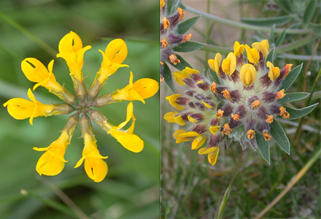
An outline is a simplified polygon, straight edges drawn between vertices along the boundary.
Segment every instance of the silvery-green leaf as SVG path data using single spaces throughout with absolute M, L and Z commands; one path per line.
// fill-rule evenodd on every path
M 283 9 L 288 12 L 292 13 L 292 3 L 288 0 L 274 0 L 274 2 L 275 2 Z
M 290 154 L 290 143 L 288 138 L 285 132 L 278 122 L 275 119 L 270 125 L 271 130 L 271 135 L 283 151 L 284 151 L 289 154 Z
M 264 160 L 270 164 L 270 151 L 269 142 L 265 140 L 263 136 L 260 132 L 256 132 L 256 134 L 255 135 L 258 147 L 259 150 Z
M 277 101 L 280 103 L 292 102 L 304 99 L 305 98 L 310 95 L 309 94 L 309 93 L 302 92 L 299 92 L 295 93 L 290 93 L 286 94 L 286 96 L 279 100 Z
M 310 0 L 304 12 L 303 19 L 303 20 L 305 23 L 309 23 L 313 17 L 314 14 L 317 7 L 317 5 L 318 1 L 316 0 Z
M 286 34 L 286 29 L 283 30 L 283 31 L 279 36 L 276 41 L 275 45 L 277 46 L 281 45 L 285 38 Z
M 177 93 L 174 86 L 172 76 L 172 74 L 169 68 L 165 62 L 163 62 L 163 69 L 164 67 L 163 74 L 164 80 L 166 83 L 174 93 Z
M 314 32 L 319 35 L 321 35 L 321 24 L 319 24 L 311 23 L 310 21 L 309 25 Z
M 271 61 L 269 62 L 273 63 L 274 55 L 275 47 L 273 47 L 267 56 L 266 61 Z
M 262 26 L 271 27 L 275 24 L 277 26 L 283 25 L 287 23 L 292 20 L 293 16 L 291 15 L 287 15 L 278 17 L 262 18 L 240 18 L 241 22 L 252 25 L 258 26 Z
M 290 114 L 290 118 L 288 119 L 297 119 L 302 117 L 308 114 L 316 108 L 319 103 L 315 103 L 315 104 L 309 106 L 301 109 L 296 109 L 288 107 L 285 107 L 287 112 Z
M 219 81 L 218 77 L 216 73 L 216 72 L 211 69 L 210 70 L 210 74 L 214 81 L 215 82 L 218 84 L 220 84 Z
M 197 50 L 202 48 L 203 46 L 204 48 L 204 44 L 196 42 L 188 41 L 184 43 L 182 43 L 178 45 L 173 48 L 172 49 L 177 52 L 189 52 Z
M 183 34 L 187 32 L 196 22 L 199 18 L 199 16 L 195 16 L 197 17 L 193 17 L 185 21 L 178 24 L 177 31 L 179 34 Z
M 302 68 L 303 64 L 303 62 L 301 65 L 297 66 L 290 71 L 288 75 L 287 75 L 283 81 L 281 86 L 280 89 L 280 90 L 284 89 L 287 90 L 292 84 L 298 76 Z

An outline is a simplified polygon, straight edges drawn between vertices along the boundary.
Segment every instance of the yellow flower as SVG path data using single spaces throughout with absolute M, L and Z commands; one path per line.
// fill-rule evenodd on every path
M 91 46 L 87 46 L 83 48 L 83 45 L 81 40 L 79 36 L 75 33 L 71 31 L 71 32 L 67 34 L 60 40 L 59 45 L 59 52 L 56 57 L 62 57 L 66 61 L 70 71 L 70 75 L 75 76 L 76 79 L 81 82 L 82 80 L 82 69 L 84 61 L 83 62 L 84 53 L 91 48 Z
M 253 85 L 254 82 L 256 78 L 257 73 L 255 67 L 253 65 L 249 64 L 244 64 L 241 69 L 240 72 L 240 78 L 245 87 Z
M 137 135 L 133 134 L 135 122 L 135 118 L 133 114 L 133 106 L 132 102 L 130 102 L 127 107 L 127 113 L 126 120 L 117 126 L 112 126 L 106 122 L 105 124 L 104 122 L 105 130 L 106 130 L 108 134 L 112 135 L 124 148 L 135 153 L 138 153 L 142 151 L 144 147 L 144 143 Z M 133 119 L 133 121 L 130 127 L 126 131 L 122 130 L 122 128 L 131 120 L 129 119 Z
M 274 67 L 274 65 L 270 62 L 268 60 L 266 64 L 267 66 L 270 70 L 269 71 L 268 76 L 272 82 L 273 82 L 275 78 L 278 78 L 280 74 L 280 70 L 279 67 Z
M 164 0 L 160 0 L 160 9 L 162 9 L 165 5 L 165 1 Z
M 63 91 L 63 87 L 57 82 L 53 73 L 52 72 L 54 61 L 53 59 L 48 65 L 48 71 L 47 69 L 40 61 L 34 58 L 27 58 L 22 61 L 21 66 L 23 72 L 29 81 L 36 82 L 38 83 L 34 86 L 33 90 L 35 90 L 37 87 L 42 86 L 46 88 L 50 91 L 53 90 L 57 92 L 61 92 Z
M 262 53 L 264 58 L 266 58 L 269 52 L 269 44 L 268 40 L 263 40 L 260 42 L 256 42 L 252 44 L 252 47 L 255 48 Z
M 37 151 L 46 151 L 39 159 L 36 166 L 36 170 L 39 174 L 40 175 L 44 175 L 53 176 L 59 174 L 63 169 L 65 165 L 65 162 L 67 162 L 64 158 L 65 151 L 69 144 L 71 139 L 66 130 L 64 130 L 58 139 L 50 144 L 50 146 L 45 148 L 40 148 L 34 147 L 33 149 Z
M 209 129 L 212 134 L 215 135 L 216 132 L 219 131 L 220 126 L 210 126 L 210 128 Z
M 21 98 L 13 98 L 7 101 L 3 106 L 8 108 L 7 109 L 9 114 L 14 118 L 18 120 L 22 120 L 30 117 L 29 121 L 32 126 L 33 124 L 33 118 L 41 116 L 46 116 L 50 115 L 54 108 L 54 105 L 51 105 L 43 104 L 35 99 L 35 97 L 32 92 L 30 88 L 29 88 L 28 92 L 28 96 L 31 101 Z
M 190 76 L 190 74 L 199 74 L 199 71 L 188 67 L 187 67 L 181 71 L 177 71 L 173 73 L 174 78 L 179 85 L 185 85 L 185 82 L 183 81 L 185 78 L 189 78 Z
M 176 123 L 175 119 L 174 121 L 174 116 L 175 118 L 178 114 L 178 112 L 176 111 L 174 112 L 168 112 L 164 115 L 164 119 L 168 121 L 166 122 L 172 123 Z
M 102 159 L 108 159 L 108 156 L 102 156 L 99 152 L 97 148 L 96 139 L 91 135 L 85 132 L 83 135 L 85 144 L 82 154 L 82 158 L 78 161 L 75 167 L 76 168 L 80 166 L 83 162 L 85 159 L 84 167 L 87 174 L 90 179 L 94 180 L 94 182 L 101 182 L 105 177 L 107 175 L 108 169 L 107 163 Z
M 222 57 L 220 53 L 218 53 L 215 55 L 215 59 L 209 59 L 208 62 L 209 65 L 212 70 L 216 72 L 216 73 L 219 78 L 219 70 L 220 64 L 222 60 Z
M 247 45 L 245 45 L 246 50 L 248 59 L 248 61 L 255 64 L 256 65 L 258 64 L 259 58 L 260 58 L 259 53 L 256 48 L 251 48 Z
M 207 136 L 198 135 L 200 136 L 198 136 L 193 140 L 191 148 L 193 150 L 195 150 L 201 147 L 205 142 L 207 138 L 205 137 Z
M 185 107 L 180 105 L 176 103 L 176 99 L 181 96 L 179 95 L 181 94 L 174 94 L 170 96 L 165 97 L 167 98 L 165 99 L 168 100 L 170 104 L 174 107 L 179 110 L 181 110 L 185 109 Z
M 130 73 L 130 78 L 129 83 L 125 88 L 115 91 L 112 96 L 112 100 L 120 101 L 125 100 L 132 101 L 137 100 L 141 101 L 145 104 L 144 98 L 145 99 L 146 99 L 154 95 L 158 91 L 159 87 L 158 82 L 152 79 L 148 78 L 144 78 L 140 79 L 134 83 L 133 82 L 133 75 L 131 71 Z
M 103 55 L 103 59 L 100 70 L 97 73 L 98 82 L 101 84 L 105 82 L 109 76 L 113 74 L 121 67 L 129 67 L 129 66 L 125 64 L 120 64 L 126 59 L 127 55 L 127 46 L 125 42 L 121 39 L 115 39 L 110 42 L 106 48 L 105 52 L 99 50 L 102 54 Z
M 217 161 L 217 159 L 219 152 L 219 147 L 213 147 L 209 148 L 203 148 L 199 149 L 198 154 L 208 154 L 208 160 L 211 165 L 215 165 Z
M 244 51 L 244 45 L 240 44 L 237 40 L 234 45 L 234 55 L 236 56 L 240 56 Z
M 176 143 L 181 143 L 186 141 L 190 141 L 195 137 L 201 136 L 200 135 L 200 134 L 194 131 L 191 131 L 187 132 L 184 130 L 179 129 L 175 131 L 173 135 L 175 137 L 176 141 Z
M 233 52 L 229 53 L 227 57 L 223 60 L 222 65 L 222 71 L 228 75 L 229 75 L 229 77 L 235 72 L 236 66 L 236 57 Z

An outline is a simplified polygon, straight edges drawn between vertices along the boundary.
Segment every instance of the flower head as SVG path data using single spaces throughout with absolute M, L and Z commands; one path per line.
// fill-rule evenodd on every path
M 266 59 L 269 48 L 269 44 L 267 40 L 262 40 L 261 42 L 253 43 L 253 49 L 246 45 L 245 47 L 247 58 L 243 58 L 244 47 L 237 42 L 234 45 L 234 53 L 230 53 L 223 61 L 220 67 L 220 63 L 222 59 L 221 54 L 217 53 L 214 60 L 208 60 L 209 65 L 212 70 L 216 71 L 219 80 L 214 82 L 196 70 L 187 68 L 182 71 L 174 73 L 174 77 L 178 84 L 186 87 L 184 94 L 174 94 L 166 98 L 169 102 L 178 111 L 168 112 L 163 116 L 169 123 L 178 123 L 181 127 L 175 131 L 173 135 L 177 143 L 192 141 L 192 149 L 198 149 L 198 153 L 208 155 L 208 162 L 213 165 L 216 163 L 219 152 L 219 148 L 225 145 L 226 139 L 230 139 L 235 141 L 239 141 L 244 150 L 249 143 L 255 150 L 257 147 L 257 138 L 261 137 L 266 141 L 270 141 L 273 137 L 273 132 L 271 135 L 271 126 L 277 122 L 274 119 L 278 116 L 288 120 L 291 116 L 286 107 L 282 107 L 279 100 L 286 96 L 285 91 L 282 87 L 282 83 L 289 71 L 290 65 L 287 65 L 281 70 Z

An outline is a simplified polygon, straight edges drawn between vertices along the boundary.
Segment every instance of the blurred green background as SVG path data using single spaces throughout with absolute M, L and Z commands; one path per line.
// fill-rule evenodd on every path
M 223 59 L 233 49 L 234 41 L 250 45 L 254 42 L 268 39 L 271 47 L 276 46 L 274 65 L 282 68 L 287 63 L 292 63 L 294 67 L 303 63 L 302 71 L 294 83 L 286 92 L 311 92 L 313 85 L 315 89 L 309 105 L 320 102 L 321 92 L 320 68 L 321 56 L 321 48 L 319 42 L 321 34 L 321 2 L 314 0 L 228 0 L 181 0 L 180 2 L 189 7 L 186 11 L 184 20 L 201 14 L 200 18 L 193 27 L 186 34 L 192 33 L 191 41 L 201 42 L 210 45 L 196 51 L 183 53 L 178 53 L 196 69 L 202 72 L 208 68 L 207 60 L 214 58 L 217 52 L 222 53 Z M 291 144 L 291 155 L 286 155 L 272 138 L 270 145 L 271 157 L 271 164 L 266 163 L 259 152 L 248 147 L 245 152 L 225 207 L 223 218 L 256 218 L 278 195 L 284 191 L 295 175 L 313 160 L 313 164 L 302 177 L 283 198 L 278 201 L 262 218 L 321 218 L 321 196 L 320 177 L 321 159 L 317 155 L 321 151 L 320 138 L 321 129 L 320 122 L 321 109 L 319 104 L 316 109 L 303 118 L 303 125 L 299 127 L 300 119 L 292 120 L 278 120 L 286 132 Z M 161 218 L 200 218 L 205 219 L 212 218 L 216 215 L 220 201 L 230 182 L 239 159 L 243 150 L 237 141 L 227 147 L 221 147 L 217 162 L 214 167 L 208 163 L 207 157 L 191 150 L 191 142 L 176 144 L 173 136 L 174 130 L 181 129 L 179 125 L 167 122 L 161 118 Z M 161 117 L 167 112 L 176 110 L 164 98 L 174 94 L 164 82 L 161 88 Z M 296 109 L 306 107 L 307 99 L 285 104 Z M 300 30 L 295 34 L 287 33 L 282 35 L 283 30 L 272 31 L 272 21 L 276 22 L 276 28 Z M 244 27 L 245 22 L 241 18 L 247 18 L 257 26 L 251 29 Z M 216 21 L 207 19 L 200 13 L 208 13 L 217 17 Z M 182 94 L 187 86 L 178 86 L 174 81 L 178 93 Z M 171 68 L 172 72 L 178 69 Z
M 75 214 L 54 192 L 55 188 L 63 192 L 90 218 L 159 218 L 159 92 L 153 97 L 146 100 L 146 104 L 134 101 L 134 113 L 137 120 L 135 132 L 145 141 L 145 148 L 141 153 L 135 154 L 122 147 L 118 142 L 99 127 L 93 123 L 99 151 L 104 156 L 110 156 L 107 160 L 109 171 L 105 180 L 97 184 L 88 178 L 82 166 L 74 170 L 75 163 L 80 159 L 83 146 L 79 126 L 75 132 L 73 138 L 64 158 L 68 161 L 62 173 L 54 177 L 39 176 L 35 170 L 36 164 L 42 153 L 32 150 L 33 147 L 47 147 L 60 136 L 58 131 L 63 128 L 68 116 L 39 117 L 34 119 L 34 126 L 30 125 L 28 120 L 14 120 L 4 107 L 0 109 L 0 218 L 10 219 L 39 218 L 78 218 Z M 27 98 L 27 91 L 34 83 L 27 81 L 20 68 L 21 61 L 27 57 L 35 57 L 46 65 L 55 58 L 54 73 L 58 82 L 65 85 L 66 89 L 73 90 L 68 68 L 64 60 L 55 57 L 60 39 L 71 31 L 77 32 L 85 46 L 90 44 L 93 48 L 85 53 L 83 71 L 88 88 L 101 64 L 102 56 L 97 50 L 104 50 L 109 42 L 115 38 L 121 38 L 126 41 L 128 48 L 128 56 L 124 62 L 131 68 L 120 68 L 108 81 L 100 94 L 108 93 L 126 86 L 129 80 L 129 71 L 134 72 L 134 81 L 147 76 L 159 81 L 159 30 L 158 26 L 159 8 L 158 1 L 141 0 L 133 1 L 126 0 L 96 1 L 46 0 L 14 0 L 0 2 L 0 100 L 2 104 L 13 97 Z M 117 125 L 125 120 L 127 101 L 103 107 L 99 109 L 113 124 Z M 44 103 L 60 103 L 63 102 L 40 86 L 34 93 L 37 99 Z M 21 188 L 27 191 L 29 195 L 25 196 L 20 193 Z

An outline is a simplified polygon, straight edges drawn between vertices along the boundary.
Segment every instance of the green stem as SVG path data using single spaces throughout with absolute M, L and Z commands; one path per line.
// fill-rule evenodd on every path
M 299 181 L 311 167 L 320 157 L 321 155 L 321 147 L 306 164 L 292 179 L 288 184 L 286 188 L 268 205 L 265 209 L 260 212 L 258 216 L 255 217 L 255 219 L 258 219 L 264 216 L 282 197 Z
M 254 30 L 264 32 L 270 32 L 271 30 L 271 28 L 267 27 L 256 26 L 254 25 L 250 25 L 222 18 L 206 13 L 199 11 L 193 8 L 181 3 L 181 7 L 187 11 L 203 16 L 205 18 L 222 23 L 223 24 L 237 28 L 250 30 Z M 313 31 L 309 29 L 285 29 L 286 34 L 308 34 L 313 33 Z M 280 28 L 276 28 L 275 31 L 275 33 L 282 33 L 284 30 L 284 29 Z
M 29 31 L 14 21 L 10 18 L 0 12 L 0 19 L 4 20 L 5 21 L 12 26 L 21 32 L 32 40 L 42 48 L 49 54 L 54 57 L 56 57 L 57 52 L 47 44 L 41 40 Z
M 297 60 L 309 61 L 310 59 L 313 61 L 319 61 L 321 60 L 321 56 L 315 56 L 311 59 L 311 56 L 305 55 L 298 55 L 283 53 L 284 54 L 279 54 L 278 57 L 282 58 L 286 58 L 290 59 Z
M 225 54 L 227 55 L 228 53 L 233 51 L 232 49 L 224 47 L 209 45 L 204 44 L 206 45 L 200 49 L 200 50 L 216 53 L 220 53 Z
M 286 44 L 282 46 L 277 47 L 275 50 L 275 54 L 281 53 L 295 49 L 307 44 L 313 41 L 318 38 L 313 35 L 309 35 L 299 40 L 295 41 L 292 43 Z
M 223 197 L 222 198 L 219 206 L 217 216 L 216 214 L 216 219 L 221 219 L 223 215 L 224 211 L 230 192 L 231 189 L 237 172 L 243 157 L 245 150 L 243 150 L 241 156 L 235 169 L 234 173 L 227 189 L 225 192 Z
M 60 203 L 53 201 L 52 200 L 43 198 L 38 195 L 35 194 L 30 192 L 23 189 L 22 188 L 21 193 L 22 195 L 34 198 L 46 205 L 52 208 L 57 210 L 58 211 L 70 216 L 74 217 L 75 215 L 70 209 Z

